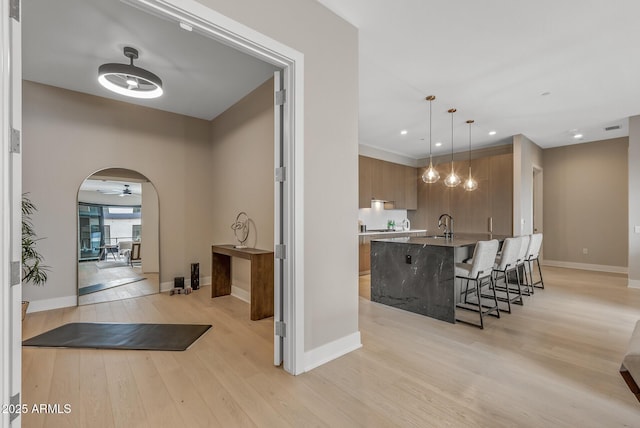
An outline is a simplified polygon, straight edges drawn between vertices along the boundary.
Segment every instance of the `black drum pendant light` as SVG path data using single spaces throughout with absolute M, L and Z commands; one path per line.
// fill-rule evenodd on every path
M 163 93 L 162 82 L 158 76 L 146 70 L 133 65 L 133 60 L 138 58 L 138 51 L 131 47 L 124 47 L 124 55 L 130 59 L 130 64 L 112 63 L 104 64 L 99 67 L 98 80 L 101 85 L 111 91 L 126 96 L 138 98 L 148 99 L 160 97 Z

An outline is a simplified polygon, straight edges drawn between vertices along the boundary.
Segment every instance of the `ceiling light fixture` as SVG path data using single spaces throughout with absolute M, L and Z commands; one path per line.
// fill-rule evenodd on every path
M 497 132 L 495 131 L 490 131 L 488 134 L 491 136 L 496 135 Z
M 578 134 L 580 133 L 576 134 L 573 136 L 575 139 L 579 139 L 583 137 L 583 134 Z
M 468 164 L 469 174 L 467 180 L 464 182 L 463 187 L 465 191 L 473 191 L 478 188 L 478 184 L 476 180 L 472 178 L 471 171 L 471 126 L 474 122 L 474 120 L 467 120 L 466 123 L 469 124 L 469 145 Z
M 148 71 L 133 65 L 133 60 L 138 58 L 138 50 L 131 47 L 124 47 L 124 55 L 130 59 L 130 64 L 110 63 L 104 64 L 99 67 L 98 78 L 99 83 L 107 89 L 118 94 L 131 97 L 147 99 L 156 98 L 163 94 L 162 81 L 158 76 Z
M 433 167 L 432 162 L 432 101 L 436 98 L 433 94 L 425 98 L 429 103 L 429 166 L 427 170 L 423 173 L 422 178 L 423 182 L 431 184 L 437 182 L 440 177 L 439 172 Z
M 454 135 L 453 137 L 454 129 L 454 121 L 453 116 L 457 109 L 453 108 L 448 110 L 451 115 L 451 171 L 444 181 L 444 184 L 448 187 L 455 187 L 460 184 L 461 180 L 459 176 L 455 173 L 453 163 L 453 153 Z
M 409 132 L 406 130 L 401 130 L 400 134 L 403 135 L 405 135 Z

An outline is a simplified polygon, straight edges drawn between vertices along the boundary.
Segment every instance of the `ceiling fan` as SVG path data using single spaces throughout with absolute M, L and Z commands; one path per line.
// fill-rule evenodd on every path
M 124 186 L 122 190 L 104 190 L 98 189 L 97 191 L 105 195 L 117 195 L 121 197 L 128 196 L 132 195 L 132 192 L 130 188 L 130 185 L 126 184 L 124 184 Z

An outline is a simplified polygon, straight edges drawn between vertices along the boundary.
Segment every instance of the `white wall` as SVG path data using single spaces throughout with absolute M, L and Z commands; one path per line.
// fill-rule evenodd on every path
M 358 277 L 357 236 L 354 232 L 358 218 L 358 34 L 355 28 L 313 0 L 281 0 L 277 2 L 260 0 L 200 0 L 203 4 L 304 54 L 304 164 L 296 166 L 304 171 L 304 293 L 305 349 L 311 359 L 323 352 L 334 356 L 360 342 L 358 330 Z M 45 206 L 59 224 L 73 217 L 75 194 L 46 195 L 46 183 L 58 183 L 60 189 L 76 189 L 84 178 L 100 168 L 117 166 L 136 170 L 148 177 L 156 186 L 161 205 L 161 259 L 163 279 L 187 274 L 190 262 L 201 262 L 201 267 L 210 265 L 210 213 L 213 206 L 210 196 L 210 141 L 201 141 L 203 128 L 208 129 L 209 123 L 186 118 L 164 120 L 130 117 L 134 107 L 123 105 L 114 113 L 108 107 L 112 101 L 94 99 L 85 109 L 58 101 L 54 95 L 44 103 L 25 93 L 25 103 L 42 116 L 42 120 L 25 124 L 25 165 L 31 169 L 26 175 L 25 190 L 34 189 L 34 200 Z M 44 252 L 56 266 L 49 286 L 25 291 L 25 298 L 39 299 L 63 295 L 75 295 L 74 255 L 56 254 L 58 233 L 47 227 L 42 235 L 49 236 Z M 27 148 L 36 126 L 43 137 L 37 147 Z M 65 171 L 62 166 L 70 163 L 79 166 L 82 172 Z M 61 117 L 57 122 L 46 119 L 50 115 Z M 40 216 L 37 221 L 44 225 L 48 220 Z M 46 89 L 50 93 L 59 93 L 60 89 Z M 99 114 L 87 119 L 89 111 Z M 85 101 L 88 96 L 76 94 Z
M 634 116 L 629 119 L 629 138 L 628 161 L 628 221 L 629 227 L 628 238 L 628 269 L 629 287 L 640 288 L 640 234 L 635 231 L 635 227 L 640 227 L 640 185 L 640 116 Z
M 304 187 L 305 203 L 304 218 L 305 350 L 309 351 L 358 334 L 358 277 L 357 236 L 354 232 L 358 213 L 358 36 L 355 28 L 313 0 L 282 0 L 278 1 L 252 0 L 200 0 L 201 3 L 304 54 L 304 166 Z
M 210 214 L 210 220 L 212 224 L 211 244 L 238 244 L 231 226 L 239 212 L 244 211 L 251 219 L 247 246 L 273 251 L 274 245 L 274 92 L 273 79 L 270 79 L 211 122 L 212 153 L 211 158 L 211 190 L 215 208 Z M 250 261 L 232 257 L 232 294 L 244 299 L 250 299 Z
M 542 167 L 542 149 L 522 134 L 513 137 L 514 186 L 513 203 L 513 229 L 514 235 L 529 234 L 533 233 L 533 166 Z
M 141 222 L 142 226 L 141 235 L 141 243 L 140 250 L 142 258 L 142 271 L 146 273 L 160 272 L 159 256 L 160 252 L 159 227 L 160 223 L 159 212 L 159 202 L 158 195 L 152 183 L 148 182 L 142 182 L 142 195 Z M 185 273 L 186 278 L 189 273 Z
M 76 304 L 76 227 L 77 217 L 76 198 L 79 187 L 86 177 L 101 169 L 117 167 L 138 171 L 154 183 L 160 202 L 160 248 L 161 282 L 169 282 L 176 276 L 189 276 L 191 262 L 200 262 L 203 276 L 210 275 L 210 224 L 208 217 L 212 204 L 209 188 L 210 122 L 25 81 L 23 85 L 23 187 L 40 210 L 32 217 L 38 235 L 46 238 L 39 243 L 47 265 L 51 266 L 48 283 L 44 287 L 24 286 L 23 296 L 36 308 L 45 309 L 51 306 L 37 302 L 46 300 L 56 307 Z

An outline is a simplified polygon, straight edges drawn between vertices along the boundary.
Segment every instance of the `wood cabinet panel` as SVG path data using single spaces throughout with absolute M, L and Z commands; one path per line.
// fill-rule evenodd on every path
M 414 228 L 426 228 L 430 234 L 438 233 L 437 226 L 438 217 L 445 212 L 452 215 L 454 219 L 454 231 L 476 233 L 489 231 L 490 217 L 493 221 L 493 233 L 511 235 L 513 230 L 513 157 L 512 153 L 505 153 L 471 160 L 472 175 L 478 182 L 479 186 L 475 191 L 467 192 L 460 186 L 453 188 L 447 188 L 443 182 L 446 177 L 450 172 L 451 165 L 448 161 L 435 166 L 440 174 L 440 180 L 432 184 L 419 183 L 417 188 L 418 202 L 418 210 L 408 214 Z M 468 161 L 454 162 L 454 169 L 460 176 L 463 181 L 468 177 Z M 422 174 L 425 168 L 417 169 L 417 174 Z
M 361 236 L 359 239 L 359 270 L 360 274 L 365 274 L 369 273 L 370 269 L 370 239 L 366 237 Z
M 465 191 L 462 187 L 454 189 L 451 193 L 451 213 L 454 218 L 454 232 L 487 232 L 488 228 L 490 212 L 489 165 L 489 158 L 472 159 L 471 166 L 471 171 L 474 178 L 478 183 L 478 188 L 474 191 Z M 463 162 L 465 161 L 454 164 L 463 182 L 468 178 L 469 170 L 468 162 Z
M 384 161 L 359 155 L 359 208 L 369 208 L 371 205 L 371 199 L 382 200 L 391 202 L 385 207 L 400 209 L 417 209 L 417 169 L 412 167 Z
M 493 233 L 509 235 L 513 233 L 513 156 L 509 154 L 490 157 L 490 166 L 489 189 L 491 195 L 490 210 L 490 215 L 493 220 Z
M 371 208 L 372 190 L 372 175 L 373 163 L 371 158 L 360 156 L 359 157 L 359 208 Z
M 404 208 L 408 210 L 416 210 L 418 206 L 418 197 L 417 193 L 418 179 L 417 168 L 406 166 L 404 168 L 404 180 L 405 200 L 405 204 Z

